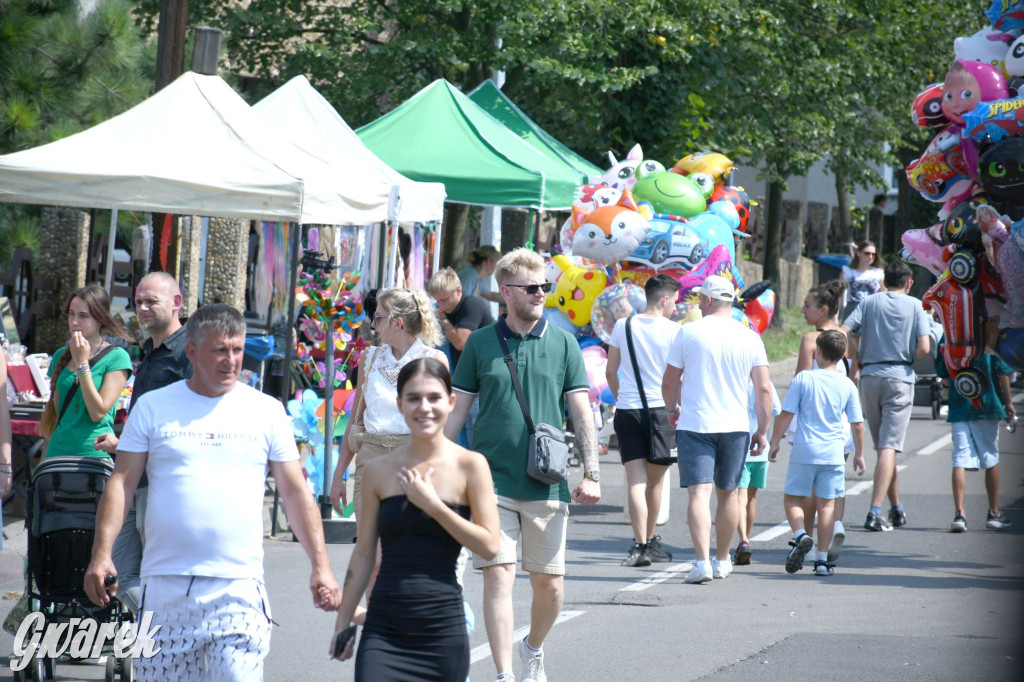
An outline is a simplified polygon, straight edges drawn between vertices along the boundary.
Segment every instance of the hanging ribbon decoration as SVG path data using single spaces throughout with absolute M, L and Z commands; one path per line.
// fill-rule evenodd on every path
M 533 240 L 534 232 L 534 224 L 535 212 L 532 207 L 529 211 L 529 215 L 528 219 L 529 223 L 529 228 L 527 240 L 524 245 L 524 247 L 532 251 L 536 247 Z

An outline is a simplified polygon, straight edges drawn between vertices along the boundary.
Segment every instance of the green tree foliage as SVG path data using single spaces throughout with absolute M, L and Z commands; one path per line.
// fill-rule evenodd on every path
M 125 0 L 105 0 L 87 17 L 79 18 L 78 3 L 73 0 L 0 0 L 0 153 L 20 150 L 55 140 L 106 120 L 144 99 L 152 89 L 151 81 L 143 78 L 144 50 L 139 32 L 130 15 L 131 4 Z
M 805 175 L 815 162 L 827 158 L 833 169 L 846 178 L 845 187 L 879 182 L 869 163 L 895 162 L 894 152 L 921 134 L 912 124 L 908 113 L 914 95 L 929 83 L 942 79 L 952 57 L 952 38 L 970 34 L 985 23 L 981 11 L 956 0 L 941 0 L 923 5 L 910 5 L 900 0 L 758 0 L 754 2 L 722 1 L 704 20 L 702 35 L 716 37 L 720 47 L 699 54 L 700 73 L 713 75 L 697 93 L 703 102 L 696 121 L 701 122 L 705 144 L 757 168 L 769 185 L 765 242 L 765 276 L 777 281 L 781 225 L 781 197 L 788 177 Z
M 355 128 L 379 117 L 437 78 L 445 78 L 467 91 L 500 69 L 506 73 L 505 92 L 544 127 L 595 163 L 602 164 L 608 149 L 621 156 L 637 141 L 649 154 L 670 163 L 681 155 L 672 133 L 681 123 L 680 108 L 687 109 L 687 63 L 691 46 L 702 42 L 691 19 L 715 5 L 711 0 L 638 0 L 629 4 L 599 0 L 553 3 L 542 0 L 411 0 L 405 3 L 356 0 L 347 3 L 291 0 L 253 0 L 243 10 L 210 0 L 189 0 L 190 26 L 211 25 L 224 30 L 225 61 L 230 70 L 257 76 L 266 87 L 250 94 L 258 97 L 296 75 L 305 74 Z M 154 28 L 158 0 L 142 0 L 139 12 L 145 30 Z
M 144 99 L 152 90 L 152 56 L 146 52 L 139 30 L 130 14 L 133 5 L 126 0 L 104 0 L 86 18 L 79 15 L 78 3 L 73 0 L 0 0 L 0 153 L 9 153 L 51 142 L 109 119 Z M 38 206 L 0 205 L 0 267 L 6 267 L 15 247 L 38 248 Z

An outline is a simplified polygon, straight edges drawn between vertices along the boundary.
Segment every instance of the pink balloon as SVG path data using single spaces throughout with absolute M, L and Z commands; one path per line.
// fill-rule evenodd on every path
M 607 379 L 605 375 L 605 371 L 607 366 L 607 353 L 602 347 L 594 345 L 583 349 L 582 353 L 590 387 L 589 394 L 589 398 L 592 403 L 599 401 L 599 396 L 607 386 Z
M 906 250 L 913 260 L 926 268 L 935 275 L 939 275 L 945 270 L 946 266 L 942 256 L 943 248 L 936 240 L 937 236 L 941 234 L 941 223 L 928 228 L 909 230 L 902 234 L 901 239 Z
M 730 279 L 735 283 L 732 264 L 727 246 L 720 244 L 714 248 L 705 260 L 693 271 L 678 279 L 682 287 L 679 292 L 678 301 L 696 303 L 698 299 L 699 287 L 708 276 L 717 275 Z

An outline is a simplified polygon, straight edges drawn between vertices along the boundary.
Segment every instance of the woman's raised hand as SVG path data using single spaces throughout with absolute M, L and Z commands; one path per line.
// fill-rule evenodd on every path
M 69 353 L 76 364 L 87 364 L 89 361 L 91 350 L 89 342 L 80 331 L 73 331 L 69 340 Z
M 417 469 L 402 467 L 397 474 L 398 479 L 404 493 L 411 502 L 429 514 L 431 510 L 444 506 L 433 485 L 431 479 L 434 469 L 430 468 L 424 473 L 420 473 Z

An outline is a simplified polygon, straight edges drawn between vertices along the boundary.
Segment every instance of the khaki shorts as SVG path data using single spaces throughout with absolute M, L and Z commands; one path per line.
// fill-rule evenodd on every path
M 393 447 L 386 447 L 377 443 L 363 442 L 355 457 L 356 465 L 354 477 L 353 490 L 355 517 L 358 521 L 361 505 L 361 483 L 363 468 L 370 462 L 376 459 L 408 445 L 411 439 L 409 435 L 396 436 L 398 443 Z
M 913 407 L 914 384 L 894 379 L 869 375 L 861 377 L 860 393 L 863 415 L 868 425 L 876 450 L 893 449 L 898 453 L 903 451 L 905 435 L 911 419 Z
M 518 542 L 522 538 L 522 567 L 525 571 L 556 575 L 565 575 L 565 553 L 568 512 L 568 503 L 555 500 L 516 500 L 498 495 L 497 499 L 501 534 L 500 546 L 497 555 L 490 561 L 474 556 L 473 565 L 476 570 L 491 566 L 516 563 Z

